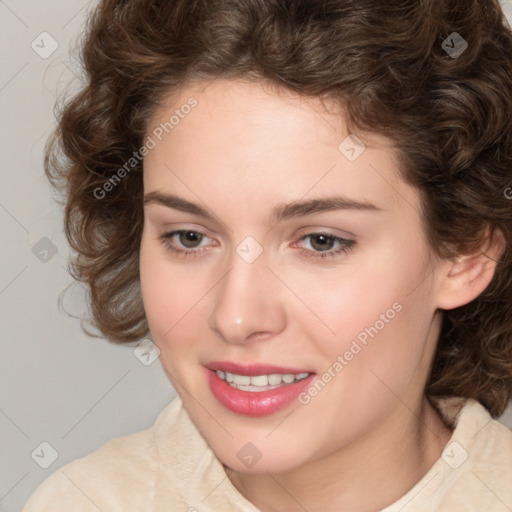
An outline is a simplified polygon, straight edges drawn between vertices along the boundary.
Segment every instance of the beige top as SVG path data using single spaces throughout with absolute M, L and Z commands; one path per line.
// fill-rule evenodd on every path
M 74 460 L 55 472 L 38 487 L 21 512 L 153 512 L 258 512 L 257 508 L 245 499 L 229 481 L 220 463 L 188 417 L 180 399 L 176 398 L 158 417 L 153 427 L 137 433 L 111 440 L 87 456 Z M 446 421 L 456 427 L 441 457 L 424 477 L 405 495 L 395 503 L 385 508 L 383 512 L 421 512 L 425 511 L 468 512 L 512 512 L 512 433 L 507 427 L 492 419 L 484 407 L 474 400 L 450 398 L 440 400 L 439 407 Z

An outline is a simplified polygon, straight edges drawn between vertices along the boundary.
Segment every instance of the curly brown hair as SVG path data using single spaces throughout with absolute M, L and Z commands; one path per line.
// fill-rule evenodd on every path
M 502 233 L 506 242 L 512 237 L 512 33 L 497 0 L 236 0 L 103 0 L 91 14 L 81 47 L 86 83 L 77 94 L 62 106 L 56 131 L 46 147 L 45 172 L 66 198 L 65 231 L 75 254 L 70 267 L 75 278 L 89 286 L 92 317 L 88 324 L 114 343 L 131 343 L 149 334 L 140 292 L 138 260 L 143 221 L 143 159 L 134 157 L 147 135 L 148 123 L 162 99 L 190 82 L 223 77 L 265 81 L 310 97 L 333 100 L 343 104 L 350 126 L 384 135 L 393 141 L 401 158 L 401 176 L 420 191 L 426 237 L 437 255 L 449 259 L 481 246 L 486 231 Z M 503 412 L 512 394 L 512 244 L 507 243 L 490 284 L 479 297 L 467 305 L 446 312 L 426 392 L 429 397 L 452 395 L 476 398 L 496 417 Z M 108 190 L 108 198 L 98 198 L 98 190 Z M 117 174 L 124 165 L 123 180 Z

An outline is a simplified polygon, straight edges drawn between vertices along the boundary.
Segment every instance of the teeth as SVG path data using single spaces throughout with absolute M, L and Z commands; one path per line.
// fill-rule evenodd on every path
M 233 374 L 233 383 L 237 385 L 237 386 L 242 385 L 250 385 L 251 383 L 251 377 L 249 376 L 245 376 Z
M 250 378 L 250 384 L 254 386 L 267 386 L 268 384 L 268 380 L 269 380 L 267 375 L 262 375 L 258 376 L 254 376 Z
M 219 378 L 229 383 L 233 387 L 247 391 L 264 391 L 268 389 L 273 389 L 280 386 L 282 384 L 290 384 L 294 382 L 302 380 L 310 375 L 306 372 L 295 375 L 293 374 L 276 374 L 252 376 L 238 375 L 218 370 L 216 372 Z
M 280 385 L 282 381 L 282 375 L 280 374 L 272 374 L 268 376 L 268 383 L 271 385 Z

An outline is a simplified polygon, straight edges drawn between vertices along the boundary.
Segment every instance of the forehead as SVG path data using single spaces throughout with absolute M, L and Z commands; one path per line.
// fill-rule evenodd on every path
M 186 197 L 216 194 L 241 199 L 246 210 L 262 209 L 261 194 L 270 202 L 292 201 L 308 195 L 325 196 L 334 192 L 364 200 L 400 207 L 404 194 L 417 203 L 416 193 L 399 178 L 397 156 L 390 141 L 376 134 L 357 134 L 366 147 L 354 161 L 346 151 L 353 141 L 346 125 L 341 107 L 331 104 L 328 111 L 319 99 L 300 96 L 290 91 L 266 86 L 262 83 L 217 79 L 209 82 L 191 85 L 164 99 L 148 125 L 148 133 L 157 143 L 145 158 L 144 173 L 145 190 L 179 190 Z M 194 108 L 184 107 L 194 103 Z M 160 134 L 161 141 L 154 134 Z

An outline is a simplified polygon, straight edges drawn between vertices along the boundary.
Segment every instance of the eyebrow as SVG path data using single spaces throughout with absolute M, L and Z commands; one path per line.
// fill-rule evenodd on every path
M 273 209 L 270 218 L 273 223 L 277 223 L 287 219 L 330 211 L 345 210 L 368 211 L 385 211 L 373 203 L 353 200 L 339 195 L 334 197 L 319 198 L 303 201 L 296 201 L 278 206 Z M 158 192 L 150 192 L 144 195 L 144 205 L 155 204 L 159 204 L 170 208 L 204 217 L 207 219 L 214 219 L 214 216 L 203 207 L 174 195 L 165 194 Z
M 144 206 L 151 204 L 159 204 L 170 208 L 204 217 L 208 219 L 213 219 L 214 217 L 205 209 L 196 204 L 183 199 L 174 195 L 165 194 L 158 192 L 151 192 L 144 195 L 144 199 L 143 202 Z

